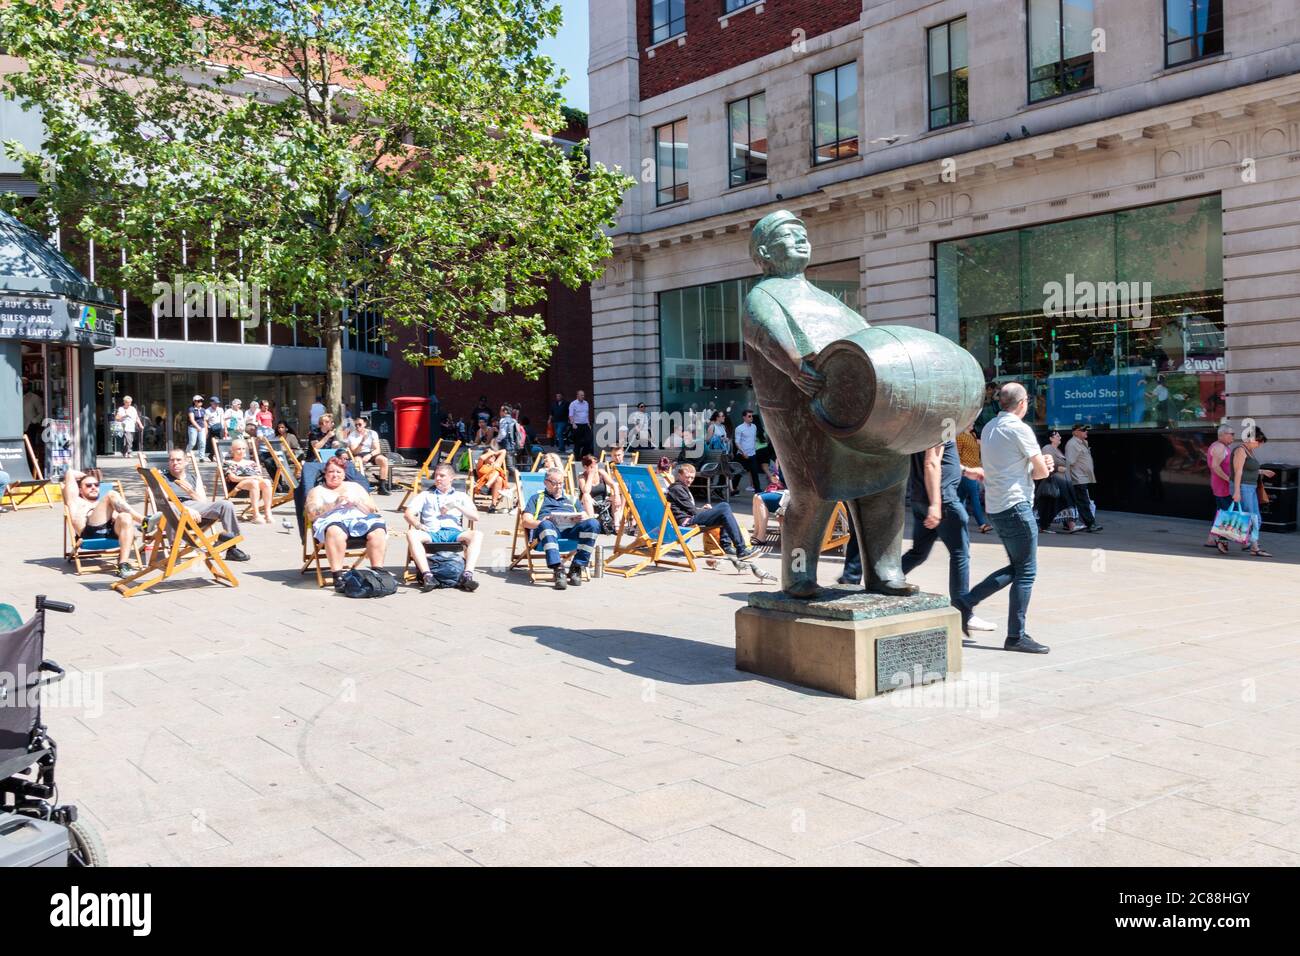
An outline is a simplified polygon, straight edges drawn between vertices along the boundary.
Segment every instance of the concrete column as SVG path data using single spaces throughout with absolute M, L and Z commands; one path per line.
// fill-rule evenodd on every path
M 23 435 L 21 376 L 21 343 L 14 340 L 0 340 L 0 437 L 13 438 Z
M 96 400 L 94 350 L 86 345 L 78 349 L 78 380 L 76 386 L 77 415 L 81 424 L 80 433 L 78 437 L 78 459 L 82 469 L 96 465 L 97 447 L 97 416 L 99 412 Z

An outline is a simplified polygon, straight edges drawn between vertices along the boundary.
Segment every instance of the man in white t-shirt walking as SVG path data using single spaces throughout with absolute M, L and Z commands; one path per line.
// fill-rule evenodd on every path
M 464 522 L 477 520 L 479 514 L 471 498 L 466 493 L 453 489 L 455 472 L 451 465 L 442 462 L 434 470 L 434 488 L 417 494 L 411 501 L 404 514 L 410 527 L 407 536 L 410 554 L 420 574 L 422 590 L 428 591 L 437 586 L 424 547 L 425 542 L 444 543 L 458 542 L 465 546 L 465 569 L 455 587 L 472 593 L 479 585 L 473 574 L 482 544 L 482 532 L 464 527 Z
M 747 471 L 751 479 L 753 495 L 761 493 L 760 480 L 760 467 L 757 456 L 757 428 L 753 411 L 746 409 L 743 414 L 742 423 L 736 426 L 734 432 L 734 456 Z M 739 479 L 733 489 L 733 493 L 739 492 Z
M 121 424 L 124 443 L 122 456 L 127 457 L 132 454 L 134 441 L 137 433 L 141 428 L 141 421 L 138 408 L 134 406 L 132 396 L 123 396 L 122 404 L 116 411 L 115 420 Z
M 594 449 L 590 417 L 590 404 L 586 401 L 584 390 L 578 390 L 574 401 L 569 404 L 568 422 L 573 442 L 573 455 L 575 460 L 580 460 L 584 454 L 594 454 Z
M 1031 653 L 1046 653 L 1051 649 L 1033 640 L 1025 631 L 1026 617 L 1036 573 L 1037 523 L 1033 515 L 1034 481 L 1048 476 L 1053 469 L 1053 459 L 1044 457 L 1033 431 L 1022 420 L 1028 410 L 1028 393 L 1020 383 L 1009 382 L 1002 385 L 997 398 L 1001 412 L 984 426 L 981 436 L 981 456 L 984 468 L 987 516 L 999 535 L 1011 564 L 994 572 L 970 590 L 962 600 L 955 596 L 951 600 L 962 616 L 963 630 L 967 628 L 975 605 L 1005 587 L 1012 585 L 1005 649 Z

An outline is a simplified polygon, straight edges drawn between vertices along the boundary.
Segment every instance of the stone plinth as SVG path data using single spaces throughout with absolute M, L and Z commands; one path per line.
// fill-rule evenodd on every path
M 962 671 L 960 616 L 945 596 L 922 592 L 908 597 L 878 596 L 847 588 L 829 588 L 813 600 L 801 600 L 770 592 L 751 593 L 748 606 L 736 612 L 736 665 L 738 669 L 856 699 L 868 698 L 896 688 L 942 679 L 948 674 Z

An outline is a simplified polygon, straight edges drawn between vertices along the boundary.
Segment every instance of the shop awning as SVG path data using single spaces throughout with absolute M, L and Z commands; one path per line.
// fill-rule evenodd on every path
M 61 296 L 112 309 L 119 308 L 112 291 L 94 285 L 73 266 L 54 246 L 10 215 L 0 210 L 0 292 L 7 292 Z
M 0 338 L 25 340 L 78 342 L 100 348 L 110 347 L 115 343 L 113 313 L 120 309 L 111 291 L 94 285 L 73 266 L 52 244 L 8 214 L 0 211 Z

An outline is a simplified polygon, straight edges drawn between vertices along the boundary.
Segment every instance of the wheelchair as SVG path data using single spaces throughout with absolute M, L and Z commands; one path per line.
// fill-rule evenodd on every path
M 74 605 L 36 596 L 36 614 L 25 624 L 12 606 L 0 603 L 0 825 L 9 814 L 39 819 L 66 827 L 69 836 L 69 866 L 106 866 L 107 856 L 101 839 L 88 822 L 78 818 L 76 806 L 59 803 L 55 774 L 57 747 L 41 720 L 41 688 L 61 679 L 66 672 L 56 663 L 44 658 L 45 611 L 73 613 Z

